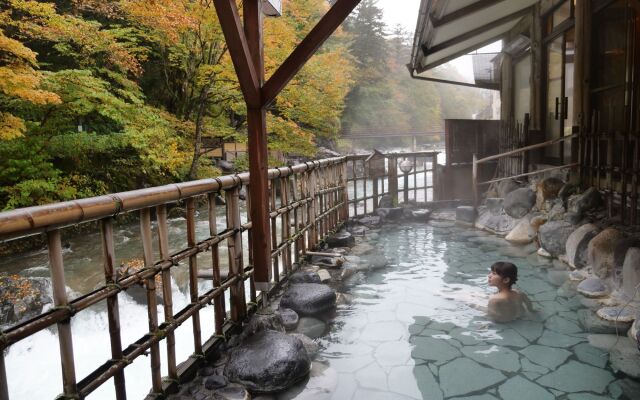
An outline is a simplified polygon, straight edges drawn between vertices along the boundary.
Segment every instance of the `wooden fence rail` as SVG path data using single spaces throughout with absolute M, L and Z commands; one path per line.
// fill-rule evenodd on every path
M 173 390 L 182 377 L 193 372 L 210 350 L 255 309 L 259 300 L 253 282 L 252 254 L 245 259 L 246 244 L 242 240 L 252 226 L 252 221 L 241 217 L 241 188 L 250 184 L 248 173 L 234 175 L 139 190 L 0 213 L 0 241 L 8 241 L 43 233 L 47 236 L 49 265 L 54 296 L 54 307 L 37 316 L 9 327 L 0 332 L 0 400 L 9 400 L 4 350 L 17 342 L 52 326 L 57 326 L 61 363 L 62 399 L 83 398 L 113 377 L 115 399 L 126 400 L 125 368 L 141 355 L 150 355 L 151 389 L 148 399 L 160 398 Z M 269 170 L 270 190 L 271 254 L 274 288 L 291 273 L 302 257 L 343 224 L 350 215 L 360 216 L 375 211 L 382 195 L 391 194 L 398 201 L 398 159 L 410 159 L 414 166 L 408 174 L 414 182 L 401 190 L 413 192 L 412 200 L 433 200 L 436 178 L 437 152 L 413 153 L 384 155 L 386 162 L 382 172 L 371 176 L 366 155 L 333 158 Z M 61 231 L 68 227 L 84 224 L 97 220 L 100 226 L 104 281 L 100 287 L 74 298 L 69 298 L 66 288 Z M 111 357 L 87 376 L 78 379 L 74 362 L 74 346 L 70 328 L 71 319 L 78 313 L 106 300 Z M 143 267 L 122 276 L 118 275 L 114 242 L 114 222 L 120 214 L 136 212 L 139 222 Z M 146 292 L 148 332 L 124 347 L 121 338 L 118 294 L 135 285 L 143 285 Z M 179 202 L 185 205 L 186 247 L 171 252 L 169 246 L 168 208 Z M 188 305 L 179 310 L 174 310 L 171 287 L 172 270 L 183 261 L 188 265 Z M 181 363 L 177 360 L 175 331 L 187 320 L 191 321 L 193 336 L 193 355 Z M 211 254 L 210 278 L 213 288 L 203 293 L 198 290 L 198 254 Z M 210 305 L 214 306 L 214 332 L 204 332 L 201 326 L 200 311 Z M 200 211 L 208 225 L 208 237 L 198 240 L 196 234 L 198 203 L 207 205 Z M 226 228 L 219 232 L 216 199 L 222 193 L 225 201 Z M 227 244 L 229 271 L 225 277 L 221 271 L 221 254 L 219 245 Z M 162 380 L 160 344 L 165 341 L 167 379 Z M 164 319 L 159 321 L 157 295 L 161 293 Z M 251 203 L 246 201 L 246 215 L 250 215 Z

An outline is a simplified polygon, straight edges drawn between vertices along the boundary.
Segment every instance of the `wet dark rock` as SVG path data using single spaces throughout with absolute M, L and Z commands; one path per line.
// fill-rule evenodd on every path
M 264 393 L 271 393 L 286 389 L 305 377 L 310 371 L 311 361 L 301 340 L 290 335 L 274 331 L 263 331 L 251 337 L 240 346 L 231 350 L 228 362 L 225 369 L 225 374 L 230 381 L 243 385 L 253 392 Z
M 326 242 L 329 247 L 349 247 L 355 244 L 355 238 L 349 232 L 345 231 L 340 231 L 334 235 L 327 238 Z
M 216 370 L 214 367 L 209 366 L 205 366 L 198 371 L 198 375 L 205 377 L 210 376 L 214 374 Z
M 503 198 L 487 198 L 485 201 L 485 205 L 489 211 L 490 212 L 497 215 L 501 213 L 502 213 L 504 200 Z
M 270 330 L 282 332 L 286 332 L 279 314 L 266 310 L 260 311 L 254 314 L 244 328 L 240 335 L 237 336 L 237 343 L 242 343 L 249 337 L 259 332 Z
M 290 284 L 303 283 L 321 283 L 321 280 L 319 276 L 316 272 L 296 272 L 291 275 L 288 280 Z
M 521 187 L 521 185 L 516 181 L 512 179 L 507 179 L 509 180 L 500 181 L 498 184 L 497 190 L 498 194 L 499 197 L 504 198 L 510 193 L 515 190 Z
M 428 209 L 416 209 L 418 210 L 414 210 L 410 211 L 410 218 L 415 221 L 424 222 L 425 222 L 430 218 L 432 211 Z
M 614 252 L 617 244 L 623 237 L 620 231 L 613 228 L 607 228 L 598 234 L 589 242 L 587 252 L 587 264 L 591 267 L 594 274 L 601 278 L 605 278 L 611 275 L 614 269 Z
M 301 340 L 308 355 L 312 359 L 314 359 L 320 350 L 320 346 L 315 340 L 308 336 L 300 333 L 291 333 L 290 335 L 297 338 Z
M 0 273 L 0 325 L 10 325 L 34 316 L 40 314 L 44 305 L 52 303 L 49 293 L 51 284 L 47 278 L 27 278 L 17 275 L 11 275 L 4 273 Z
M 397 208 L 379 208 L 376 210 L 376 214 L 385 220 L 397 220 L 403 217 L 404 213 L 404 208 L 400 207 L 395 207 Z
M 391 195 L 387 194 L 384 194 L 380 199 L 378 206 L 380 208 L 391 208 L 394 206 L 393 203 L 393 199 Z
M 381 225 L 382 221 L 380 217 L 378 216 L 365 216 L 367 217 L 359 218 L 358 222 L 363 225 L 371 228 L 374 227 L 378 227 Z
M 460 206 L 456 208 L 456 221 L 463 222 L 469 224 L 474 224 L 476 219 L 477 214 L 475 208 L 471 206 Z
M 340 257 L 334 257 L 320 256 L 314 255 L 311 259 L 311 263 L 317 265 L 322 266 L 328 268 L 337 268 L 341 267 L 345 260 Z
M 528 188 L 520 188 L 510 192 L 504 199 L 503 207 L 506 214 L 514 218 L 522 218 L 529 212 L 536 202 L 536 196 L 535 192 Z
M 214 390 L 219 389 L 227 385 L 228 382 L 226 378 L 222 375 L 214 375 L 210 376 L 206 379 L 204 384 L 206 389 L 210 390 Z
M 587 297 L 594 298 L 606 296 L 609 292 L 604 281 L 598 278 L 592 277 L 584 280 L 580 282 L 577 288 L 578 292 L 582 294 Z
M 570 266 L 580 269 L 586 267 L 587 263 L 587 251 L 589 242 L 599 233 L 599 229 L 594 224 L 586 224 L 579 227 L 570 234 L 566 242 L 565 248 L 566 252 L 567 260 Z
M 335 291 L 326 285 L 314 283 L 291 284 L 280 300 L 280 307 L 289 308 L 302 315 L 313 315 L 329 309 L 335 306 L 336 300 L 336 295 Z
M 244 387 L 237 385 L 229 385 L 213 392 L 213 397 L 209 397 L 208 400 L 250 400 L 253 398 L 247 391 Z
M 299 320 L 299 316 L 294 310 L 287 308 L 281 308 L 275 312 L 279 315 L 279 316 L 285 329 L 288 331 L 295 329 L 298 324 Z
M 548 221 L 539 228 L 538 236 L 541 247 L 545 249 L 551 256 L 556 257 L 565 253 L 567 240 L 574 229 L 574 226 L 564 221 Z
M 578 214 L 584 214 L 584 213 L 595 209 L 602 205 L 603 202 L 602 197 L 598 190 L 592 187 L 581 194 L 571 196 L 568 200 L 568 211 L 577 213 Z
M 503 212 L 499 214 L 494 214 L 490 212 L 485 208 L 480 210 L 476 223 L 476 228 L 483 229 L 498 235 L 506 235 L 517 225 L 519 220 L 512 217 Z
M 616 323 L 612 321 L 608 321 L 601 318 L 593 311 L 589 309 L 582 309 L 577 311 L 578 315 L 578 319 L 585 332 L 597 334 L 616 334 L 617 331 L 621 334 L 626 333 L 631 325 L 630 323 Z

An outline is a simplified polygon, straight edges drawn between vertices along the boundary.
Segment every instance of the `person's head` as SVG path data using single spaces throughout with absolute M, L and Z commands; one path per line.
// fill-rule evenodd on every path
M 491 267 L 491 271 L 488 278 L 490 286 L 511 288 L 511 287 L 517 280 L 517 267 L 513 263 L 505 262 L 495 262 Z

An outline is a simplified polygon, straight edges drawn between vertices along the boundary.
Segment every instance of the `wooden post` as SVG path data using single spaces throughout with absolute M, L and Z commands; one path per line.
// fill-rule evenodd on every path
M 53 290 L 53 298 L 55 307 L 60 308 L 68 307 L 68 300 L 66 292 L 66 287 L 62 254 L 61 237 L 61 231 L 57 229 L 47 233 L 48 243 L 48 251 L 50 267 L 51 279 Z M 77 388 L 75 370 L 72 335 L 69 318 L 57 324 L 59 341 L 62 370 L 63 384 L 63 391 L 65 396 L 71 398 L 77 397 Z
M 436 153 L 433 157 L 432 170 L 433 168 L 432 175 L 432 200 L 436 201 L 440 199 L 439 188 L 438 162 L 438 154 Z M 427 189 L 425 187 L 425 203 L 428 199 L 426 194 Z M 426 159 L 425 161 L 425 169 L 426 167 Z M 427 174 L 425 171 L 425 176 Z
M 105 280 L 107 286 L 112 285 L 116 283 L 115 259 L 115 254 L 113 238 L 113 226 L 111 218 L 101 219 L 101 231 L 103 255 Z M 118 294 L 107 297 L 107 309 L 110 339 L 112 359 L 118 360 L 123 358 L 122 343 L 121 338 L 119 313 Z M 116 399 L 121 400 L 126 400 L 126 391 L 124 370 L 120 370 L 114 375 L 114 380 Z
M 167 213 L 166 205 L 159 205 L 156 209 L 159 243 L 159 251 L 161 260 L 169 260 L 170 256 L 168 240 Z M 163 303 L 165 322 L 170 323 L 173 318 L 173 310 L 171 284 L 171 275 L 169 269 L 164 269 L 161 276 L 162 278 Z M 174 332 L 168 332 L 166 336 L 167 357 L 168 369 L 168 377 L 173 380 L 178 380 L 176 361 L 175 346 L 175 337 Z
M 358 206 L 357 185 L 357 164 L 356 160 L 352 161 L 353 180 L 353 184 L 354 200 L 353 204 L 354 210 L 354 217 L 358 217 L 357 204 Z
M 239 188 L 235 187 L 226 191 L 225 196 L 227 207 L 227 227 L 234 230 L 234 234 L 228 238 L 229 266 L 229 276 L 237 276 L 243 274 L 242 245 L 242 235 L 240 230 L 241 224 L 239 206 Z M 244 291 L 244 280 L 240 279 L 230 287 L 231 311 L 231 319 L 235 322 L 239 322 L 244 316 L 244 308 L 245 304 Z
M 0 349 L 0 400 L 9 400 L 8 389 L 8 385 L 6 371 L 4 356 L 4 351 Z
M 316 246 L 317 242 L 317 227 L 316 212 L 317 202 L 316 195 L 317 181 L 315 171 L 311 170 L 308 174 L 308 197 L 312 200 L 308 208 L 308 222 L 311 226 L 309 232 L 308 248 L 312 249 Z
M 389 192 L 392 198 L 393 207 L 398 207 L 398 173 L 397 160 L 396 156 L 392 156 L 388 158 L 389 180 Z
M 277 233 L 276 220 L 276 216 L 271 217 L 270 236 L 271 243 L 272 249 L 276 249 L 278 247 L 277 238 Z M 272 212 L 276 210 L 276 180 L 271 180 L 269 185 L 270 189 L 270 211 Z M 279 264 L 280 256 L 277 254 L 271 258 L 273 273 L 273 277 L 276 283 L 280 281 Z
M 472 169 L 472 183 L 473 199 L 473 203 L 474 209 L 477 209 L 479 201 L 478 196 L 478 171 L 477 154 L 475 153 L 474 152 L 472 162 L 473 160 Z
M 225 299 L 223 294 L 214 298 L 214 307 L 215 329 L 216 335 L 221 335 L 226 314 L 225 307 Z M 209 231 L 210 238 L 217 236 L 217 218 L 216 213 L 217 211 L 215 195 L 213 192 L 208 195 L 208 209 Z M 219 246 L 217 242 L 211 247 L 212 269 L 212 282 L 214 288 L 220 287 L 221 283 L 219 263 Z
M 288 241 L 291 235 L 290 226 L 290 212 L 287 210 L 282 214 L 281 219 L 281 236 L 283 241 Z M 283 177 L 280 179 L 281 201 L 281 206 L 289 206 L 289 177 Z M 283 261 L 285 271 L 287 274 L 291 272 L 291 244 L 287 244 L 284 252 Z
M 196 236 L 196 219 L 195 217 L 196 207 L 194 198 L 190 198 L 186 200 L 187 243 L 188 248 L 193 248 L 197 245 Z M 197 265 L 197 254 L 189 255 L 189 287 L 191 304 L 197 303 L 198 299 L 198 288 Z M 197 355 L 203 355 L 200 318 L 199 309 L 192 316 L 194 348 L 194 353 Z
M 143 247 L 144 267 L 148 268 L 153 266 L 153 251 L 152 242 L 151 213 L 149 208 L 145 208 L 140 211 L 140 228 Z M 146 279 L 146 291 L 149 332 L 153 334 L 157 331 L 158 327 L 157 304 L 155 276 Z M 150 352 L 150 357 L 152 384 L 152 393 L 162 394 L 161 365 L 159 343 L 157 342 L 151 345 Z
M 342 208 L 342 220 L 346 222 L 349 218 L 349 200 L 347 186 L 348 181 L 347 180 L 347 162 L 346 160 L 341 163 L 341 169 L 340 184 L 342 187 L 342 199 L 343 203 Z
M 266 120 L 266 112 L 265 105 L 256 108 L 248 105 L 247 114 L 250 181 L 251 179 L 250 196 L 252 201 L 251 216 L 252 225 L 251 234 L 251 240 L 254 265 L 254 283 L 257 290 L 265 292 L 270 289 L 271 275 L 270 271 L 271 251 L 269 236 L 268 176 L 268 158 Z M 264 79 L 263 30 L 262 2 L 258 0 L 245 0 L 243 5 L 244 31 L 253 66 L 257 74 L 258 88 L 262 87 Z

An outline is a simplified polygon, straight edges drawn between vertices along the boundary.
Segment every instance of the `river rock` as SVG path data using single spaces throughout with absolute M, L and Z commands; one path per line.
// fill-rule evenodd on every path
M 381 196 L 378 206 L 380 208 L 392 208 L 394 205 L 392 196 L 388 194 L 384 194 L 386 195 Z
M 261 331 L 270 330 L 282 332 L 285 332 L 285 328 L 282 321 L 281 317 L 278 313 L 267 311 L 269 312 L 256 312 L 251 318 L 241 333 L 234 342 L 233 344 L 243 342 L 249 337 Z
M 640 248 L 633 247 L 627 251 L 622 270 L 622 287 L 624 295 L 633 300 L 637 300 L 640 299 L 640 292 L 638 286 L 640 283 Z
M 617 242 L 623 237 L 619 231 L 613 228 L 607 228 L 598 234 L 589 242 L 587 252 L 587 262 L 595 275 L 601 278 L 606 278 L 612 273 L 614 266 L 614 253 Z
M 531 228 L 533 232 L 537 235 L 539 231 L 540 226 L 541 226 L 547 222 L 547 217 L 544 215 L 535 215 L 531 217 L 530 222 Z
M 40 314 L 44 305 L 52 303 L 52 299 L 48 296 L 50 285 L 49 279 L 44 278 L 26 278 L 19 275 L 11 275 L 4 273 L 0 273 L 0 325 L 10 325 L 33 316 Z
M 503 198 L 505 198 L 508 194 L 522 186 L 519 183 L 512 179 L 508 179 L 499 182 L 497 187 L 498 197 Z
M 602 197 L 599 191 L 595 188 L 591 187 L 581 194 L 570 196 L 568 200 L 568 211 L 576 213 L 581 215 L 598 207 L 602 204 Z
M 410 213 L 410 218 L 415 221 L 421 222 L 425 222 L 428 221 L 432 213 L 432 211 L 428 209 L 418 209 L 416 210 L 411 210 Z
M 224 372 L 229 380 L 243 385 L 253 392 L 264 393 L 270 393 L 285 390 L 309 374 L 311 363 L 310 359 L 301 340 L 295 337 L 277 331 L 263 331 L 251 337 L 241 345 L 231 350 L 229 354 L 229 359 Z
M 560 199 L 554 199 L 556 200 L 544 202 L 549 205 L 548 220 L 550 221 L 561 220 L 565 220 L 565 213 L 566 211 Z
M 375 211 L 377 215 L 381 217 L 383 220 L 388 221 L 386 220 L 393 221 L 398 220 L 404 216 L 404 208 L 400 207 L 396 207 L 394 208 L 379 208 Z
M 282 322 L 283 327 L 288 331 L 295 329 L 298 324 L 299 320 L 299 316 L 294 310 L 287 308 L 281 308 L 276 311 Z
M 326 285 L 314 283 L 291 284 L 283 295 L 280 301 L 280 307 L 289 308 L 302 315 L 313 315 L 329 309 L 335 306 L 336 300 L 336 295 L 335 291 Z
M 320 276 L 315 272 L 307 272 L 301 271 L 303 272 L 296 272 L 291 275 L 288 279 L 290 284 L 305 283 L 321 283 Z
M 560 255 L 565 253 L 566 249 L 566 243 L 570 235 L 574 231 L 574 226 L 564 221 L 549 221 L 541 226 L 539 230 L 538 235 L 541 247 L 548 251 L 553 257 L 557 257 Z
M 471 206 L 460 206 L 456 208 L 456 221 L 468 224 L 474 224 L 476 217 L 477 213 L 475 208 Z
M 503 212 L 503 208 L 504 198 L 488 198 L 485 200 L 485 204 L 490 213 L 497 215 Z
M 589 242 L 599 233 L 599 229 L 593 224 L 584 224 L 570 234 L 566 242 L 566 255 L 568 263 L 571 267 L 580 269 L 586 267 L 587 263 L 587 250 Z
M 368 216 L 358 219 L 358 222 L 363 225 L 367 227 L 372 228 L 378 227 L 382 224 L 382 220 L 379 216 L 375 215 L 377 216 Z
M 631 325 L 635 318 L 635 312 L 631 309 L 627 307 L 619 306 L 611 306 L 609 307 L 603 307 L 597 310 L 597 314 L 599 317 L 607 321 L 615 322 L 618 324 L 627 325 L 627 330 Z
M 526 218 L 522 218 L 518 223 L 509 233 L 505 238 L 507 241 L 518 244 L 527 244 L 532 242 L 536 235 L 531 226 L 530 221 Z
M 509 233 L 517 224 L 518 220 L 508 215 L 503 211 L 497 215 L 492 213 L 485 208 L 481 210 L 476 221 L 476 227 L 479 229 L 483 229 L 498 235 L 502 235 L 503 236 Z
M 327 238 L 326 242 L 329 247 L 349 247 L 355 244 L 355 238 L 347 231 L 340 231 L 334 235 Z
M 601 318 L 594 312 L 589 309 L 582 309 L 577 311 L 578 321 L 585 331 L 594 334 L 616 334 L 616 332 L 628 331 L 630 323 L 624 324 L 615 323 L 612 321 L 608 321 Z M 627 325 L 625 329 L 621 329 L 623 325 Z
M 322 266 L 328 268 L 338 268 L 342 266 L 344 262 L 344 258 L 340 257 L 321 256 L 317 255 L 313 255 L 311 258 L 311 263 L 313 264 Z
M 540 181 L 536 186 L 536 207 L 542 211 L 545 201 L 554 199 L 557 197 L 560 190 L 564 185 L 564 182 L 557 178 L 553 177 L 549 177 Z
M 214 390 L 219 389 L 227 385 L 228 382 L 226 378 L 222 375 L 212 375 L 208 377 L 205 380 L 204 384 L 206 389 L 210 390 Z
M 566 183 L 560 190 L 558 193 L 558 197 L 562 200 L 564 204 L 566 204 L 569 197 L 572 195 L 576 194 L 579 190 L 579 185 L 578 185 L 574 183 Z
M 627 251 L 631 248 L 640 248 L 640 239 L 635 237 L 629 238 L 624 238 L 618 241 L 616 244 L 614 252 L 614 270 L 617 275 L 622 272 L 623 265 L 626 257 Z
M 577 288 L 578 292 L 589 298 L 596 298 L 606 296 L 609 292 L 604 281 L 595 277 L 591 277 L 584 280 L 579 283 Z
M 312 359 L 315 358 L 318 353 L 320 349 L 320 346 L 315 340 L 304 334 L 298 333 L 290 333 L 290 335 L 301 340 L 306 351 L 311 360 Z
M 514 218 L 522 218 L 528 213 L 535 204 L 536 200 L 536 194 L 530 188 L 520 188 L 510 192 L 504 199 L 503 207 L 506 214 Z

